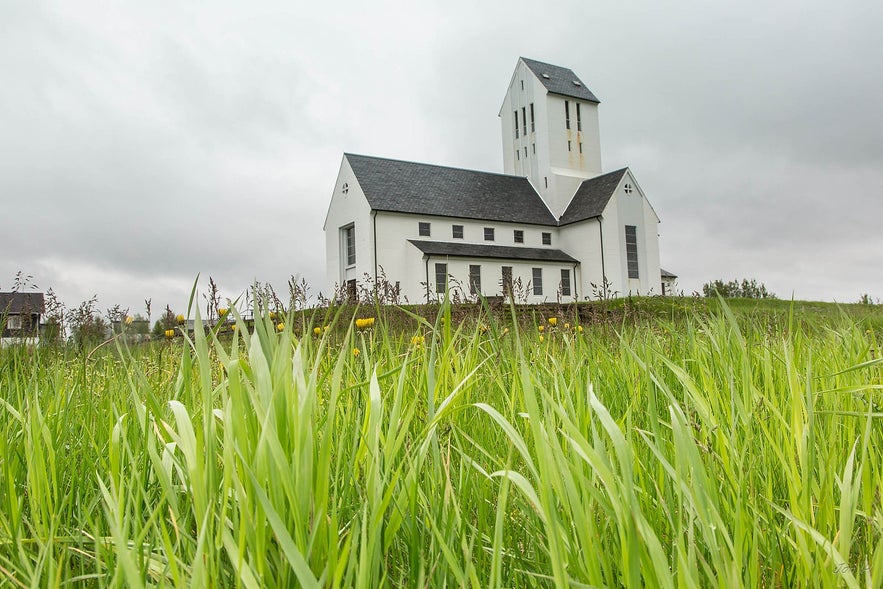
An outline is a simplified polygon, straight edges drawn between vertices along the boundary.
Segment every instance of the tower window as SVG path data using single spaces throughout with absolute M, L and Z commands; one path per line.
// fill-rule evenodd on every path
M 544 177 L 544 180 L 545 188 L 548 188 L 548 178 L 546 177 Z
M 521 80 L 521 89 L 523 92 L 524 88 L 524 82 L 525 81 Z
M 528 151 L 527 146 L 524 146 L 524 152 L 526 158 L 528 155 Z
M 532 151 L 535 155 L 536 151 L 536 145 L 534 142 L 532 145 Z
M 517 243 L 524 243 L 524 234 L 523 230 L 514 230 L 514 242 Z
M 636 226 L 626 225 L 625 227 L 626 249 L 627 256 L 628 276 L 631 279 L 639 279 L 637 239 L 636 232 Z
M 518 149 L 516 149 L 516 158 L 519 162 L 520 160 L 520 150 Z
M 515 124 L 515 138 L 517 139 L 519 136 L 519 121 L 517 108 L 514 112 Z
M 532 133 L 535 132 L 534 106 L 534 104 L 530 102 L 530 129 Z
M 572 151 L 571 146 L 571 142 L 569 139 L 567 142 L 567 148 L 569 152 Z
M 577 130 L 580 131 L 582 130 L 581 125 L 581 116 L 580 103 L 577 102 L 575 106 L 576 106 L 577 126 Z
M 525 136 L 527 136 L 527 123 L 526 108 L 522 106 L 522 123 L 523 127 L 522 131 Z
M 494 228 L 490 227 L 485 227 L 484 230 L 484 237 L 485 241 L 494 241 Z
M 418 230 L 419 236 L 427 236 L 427 237 L 431 235 L 430 230 L 430 222 L 419 222 Z
M 562 296 L 571 296 L 571 290 L 570 269 L 561 269 L 561 281 L 560 288 Z
M 447 264 L 443 263 L 435 263 L 435 271 L 436 293 L 444 293 L 447 288 L 447 281 L 448 275 L 447 268 Z
M 354 266 L 356 262 L 356 252 L 354 232 L 354 225 L 350 225 L 341 229 L 344 245 L 344 249 L 346 265 L 347 267 Z
M 463 239 L 464 237 L 464 225 L 452 225 L 452 238 Z
M 543 289 L 542 268 L 532 268 L 532 273 L 533 295 L 543 295 Z
M 481 294 L 481 265 L 469 265 L 469 284 L 470 294 Z
M 570 116 L 569 101 L 565 100 L 565 126 L 568 130 L 571 128 L 570 123 Z
M 583 149 L 582 142 L 579 142 L 578 145 L 579 149 L 579 153 L 581 154 L 583 153 Z
M 549 232 L 543 232 L 542 235 L 542 244 L 545 245 L 551 245 L 551 233 Z

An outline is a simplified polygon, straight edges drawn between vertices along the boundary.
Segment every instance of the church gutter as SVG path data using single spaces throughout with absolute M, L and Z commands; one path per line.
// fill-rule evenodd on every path
M 377 281 L 378 273 L 377 250 L 376 227 L 376 223 L 377 211 L 372 209 L 372 229 L 373 233 L 372 238 L 373 247 L 374 269 L 374 281 L 375 295 L 376 297 Z
M 602 290 L 605 300 L 607 297 L 607 283 L 605 264 L 604 254 L 603 235 L 603 226 L 602 228 L 603 215 L 599 215 L 598 218 L 599 227 L 600 247 L 602 270 Z

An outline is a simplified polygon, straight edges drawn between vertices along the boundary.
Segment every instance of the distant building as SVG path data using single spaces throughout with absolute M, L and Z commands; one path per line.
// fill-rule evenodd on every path
M 629 167 L 602 173 L 598 117 L 599 100 L 570 69 L 519 58 L 500 112 L 505 174 L 485 172 L 344 153 L 325 221 L 327 283 L 332 290 L 344 289 L 352 297 L 365 276 L 376 284 L 381 277 L 411 302 L 435 300 L 451 288 L 461 288 L 466 295 L 515 296 L 527 302 L 574 301 L 601 295 L 658 294 L 662 292 L 658 237 L 658 217 Z
M 44 311 L 44 297 L 43 293 L 11 292 L 9 293 L 0 293 L 0 345 L 7 345 L 19 343 L 34 344 L 38 342 L 41 316 Z

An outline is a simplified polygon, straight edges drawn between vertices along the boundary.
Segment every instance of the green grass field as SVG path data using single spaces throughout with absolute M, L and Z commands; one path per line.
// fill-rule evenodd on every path
M 184 336 L 127 349 L 112 342 L 96 350 L 8 348 L 0 351 L 0 586 L 359 587 L 703 587 L 882 586 L 883 582 L 883 311 L 879 306 L 687 299 L 625 299 L 588 309 L 597 322 L 550 308 L 531 311 L 462 314 L 443 305 L 429 322 L 405 310 L 357 309 L 358 318 L 376 317 L 375 324 L 358 330 L 350 313 L 287 317 L 281 330 L 267 317 L 230 333 Z

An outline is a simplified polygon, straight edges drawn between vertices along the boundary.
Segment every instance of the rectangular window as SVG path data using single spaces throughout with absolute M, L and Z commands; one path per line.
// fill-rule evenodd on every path
M 528 153 L 527 146 L 524 146 L 524 154 L 526 158 L 528 155 Z
M 568 152 L 572 151 L 571 146 L 571 142 L 569 139 L 567 142 L 567 146 Z
M 535 127 L 534 108 L 534 104 L 530 102 L 530 129 L 532 133 L 535 132 Z
M 520 161 L 520 150 L 518 149 L 516 149 L 516 157 L 517 161 Z
M 637 243 L 636 226 L 626 225 L 625 230 L 628 276 L 631 279 L 639 279 L 638 260 L 638 252 Z
M 524 243 L 524 234 L 523 230 L 514 230 L 514 242 L 517 243 Z
M 517 139 L 519 136 L 519 124 L 518 113 L 517 108 L 514 112 L 515 122 L 515 138 Z
M 485 241 L 494 241 L 494 228 L 486 227 L 484 229 L 484 237 Z
M 522 106 L 522 130 L 524 135 L 527 136 L 527 123 L 526 108 Z
M 469 284 L 470 294 L 481 294 L 481 265 L 469 265 Z
M 452 225 L 452 238 L 462 239 L 464 236 L 464 225 Z
M 6 328 L 10 330 L 20 330 L 22 324 L 20 315 L 9 315 L 7 318 Z
M 532 268 L 532 273 L 533 295 L 543 295 L 542 268 Z
M 545 245 L 551 245 L 551 233 L 549 232 L 543 232 L 542 235 L 542 244 Z
M 565 100 L 565 126 L 568 130 L 571 128 L 570 123 L 570 116 L 569 101 Z
M 521 85 L 521 89 L 523 92 L 524 88 L 524 81 L 522 80 L 520 81 Z
M 581 125 L 581 118 L 580 103 L 577 102 L 576 105 L 577 126 L 577 130 L 580 131 L 582 130 Z
M 544 177 L 544 180 L 545 188 L 548 188 L 548 178 L 546 177 Z
M 582 142 L 579 142 L 578 147 L 579 145 L 579 153 L 581 154 L 583 153 L 583 149 Z
M 512 266 L 502 266 L 501 271 L 501 284 L 504 297 L 511 295 L 513 285 Z
M 354 266 L 356 262 L 356 252 L 354 232 L 354 225 L 351 225 L 342 229 L 344 245 L 345 258 L 347 267 Z
M 346 290 L 347 298 L 348 302 L 353 303 L 357 301 L 357 284 L 355 279 L 351 279 L 346 282 Z
M 536 144 L 534 143 L 532 143 L 532 151 L 535 155 L 536 153 Z
M 570 269 L 561 269 L 561 283 L 560 288 L 562 296 L 571 296 L 571 292 Z
M 448 273 L 447 270 L 447 264 L 443 263 L 435 263 L 435 288 L 437 293 L 444 293 L 447 288 Z
M 430 236 L 430 222 L 419 222 L 419 236 Z

